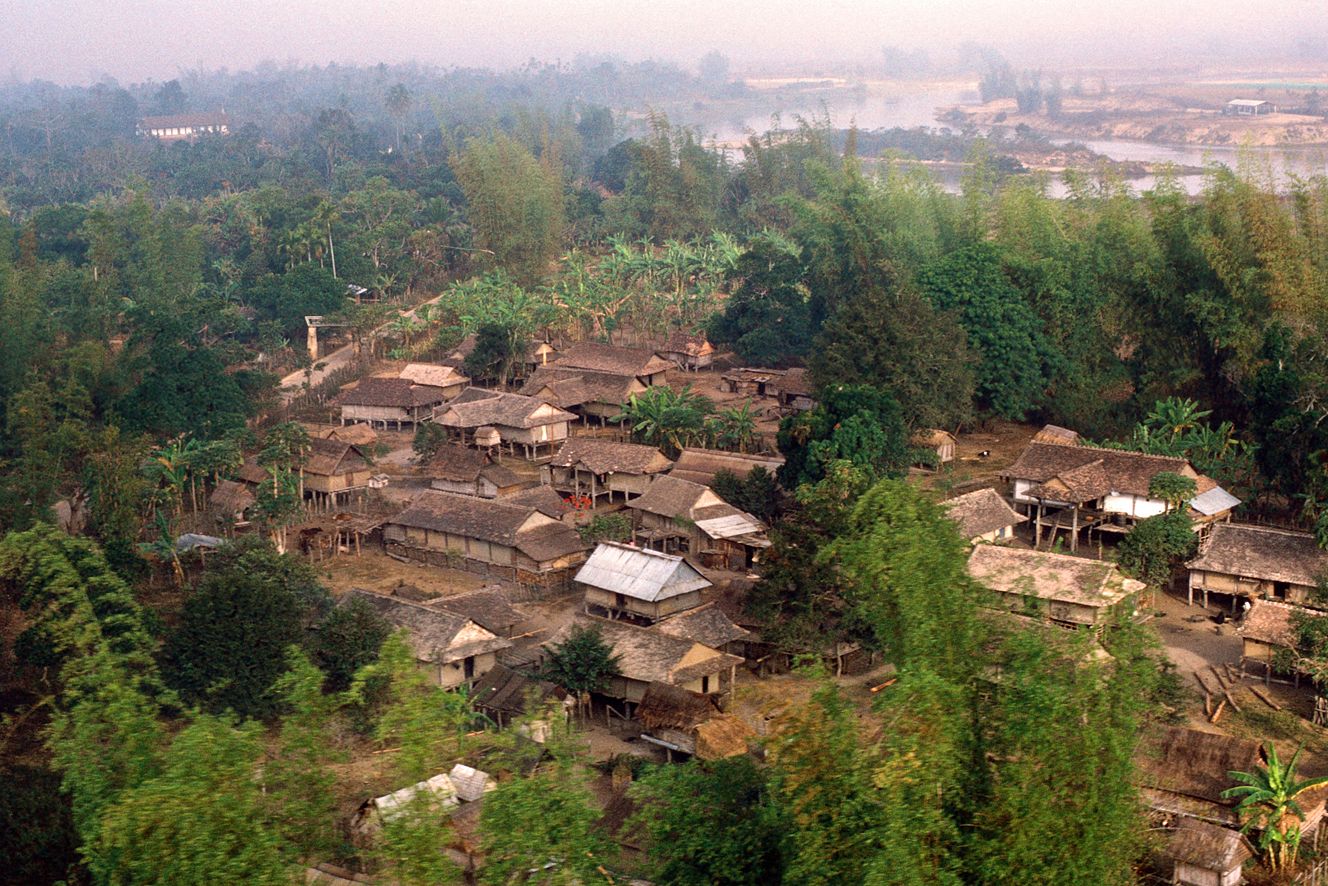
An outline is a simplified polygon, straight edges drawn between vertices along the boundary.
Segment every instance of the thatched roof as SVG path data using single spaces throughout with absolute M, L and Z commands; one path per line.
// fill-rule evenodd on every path
M 586 549 L 586 545 L 572 528 L 541 513 L 535 508 L 511 503 L 507 500 L 491 500 L 431 490 L 422 493 L 403 511 L 386 523 L 478 539 L 516 548 L 537 562 L 551 560 Z
M 630 503 L 632 509 L 667 517 L 693 519 L 693 511 L 699 508 L 710 507 L 726 504 L 718 495 L 705 486 L 675 477 L 670 474 L 655 479 L 644 494 Z
M 973 578 L 992 590 L 1091 607 L 1105 607 L 1114 605 L 1145 587 L 1142 583 L 1122 576 L 1115 564 L 1067 555 L 988 545 L 978 545 L 968 559 L 968 571 Z
M 1080 436 L 1076 431 L 1052 424 L 1047 424 L 1032 438 L 1032 442 L 1063 445 L 1078 445 L 1080 441 Z
M 462 660 L 468 657 L 511 647 L 512 643 L 505 638 L 499 637 L 462 615 L 361 589 L 353 589 L 343 598 L 346 602 L 357 599 L 364 600 L 395 628 L 405 629 L 409 635 L 411 648 L 419 661 L 442 664 Z
M 1293 625 L 1295 615 L 1300 612 L 1309 617 L 1323 617 L 1322 615 L 1302 607 L 1266 599 L 1254 599 L 1239 628 L 1239 633 L 1243 638 L 1271 645 L 1294 649 L 1298 644 L 1296 631 Z
M 360 380 L 355 387 L 341 392 L 332 401 L 334 405 L 347 406 L 375 406 L 405 408 L 432 406 L 442 403 L 447 399 L 440 388 L 416 384 L 404 378 L 369 377 Z
M 910 436 L 910 445 L 918 447 L 931 448 L 936 448 L 946 445 L 952 445 L 956 443 L 956 439 L 953 434 L 941 429 L 919 429 Z
M 1102 449 L 1095 446 L 1070 446 L 1053 442 L 1031 442 L 1004 474 L 1005 478 L 1030 482 L 1033 486 L 1029 493 L 1034 498 L 1048 498 L 1054 501 L 1084 502 L 1108 493 L 1149 497 L 1149 482 L 1162 473 L 1172 473 L 1191 478 L 1195 485 L 1195 502 L 1205 494 L 1220 488 L 1211 477 L 1205 477 L 1183 458 L 1159 456 L 1119 449 Z M 1238 505 L 1240 500 L 1223 490 L 1216 498 L 1227 505 L 1218 511 L 1205 506 L 1202 515 L 1211 515 Z
M 576 581 L 587 586 L 652 603 L 672 598 L 710 587 L 711 583 L 685 561 L 683 557 L 612 542 L 601 542 L 576 574 Z
M 511 605 L 506 593 L 499 589 L 493 588 L 430 600 L 426 605 L 430 608 L 455 614 L 469 619 L 499 636 L 507 636 L 514 627 L 525 620 L 525 616 Z
M 743 367 L 730 370 L 722 374 L 721 379 L 741 383 L 757 383 L 777 381 L 783 381 L 788 371 L 779 369 L 759 367 Z
M 681 639 L 690 640 L 715 649 L 722 649 L 726 644 L 752 637 L 752 633 L 736 624 L 712 602 L 670 617 L 653 625 L 652 629 Z
M 724 714 L 697 725 L 694 729 L 696 743 L 695 756 L 702 760 L 716 760 L 746 754 L 749 749 L 749 739 L 756 734 L 740 717 L 732 714 Z
M 1232 771 L 1252 771 L 1261 763 L 1260 746 L 1256 741 L 1179 727 L 1160 727 L 1144 735 L 1135 757 L 1140 779 L 1145 787 L 1225 807 L 1235 806 L 1236 801 L 1220 795 L 1234 784 L 1228 773 Z
M 535 699 L 539 702 L 563 695 L 562 691 L 548 681 L 537 680 L 501 664 L 497 664 L 472 687 L 468 697 L 475 707 L 502 713 L 516 715 L 524 713 L 527 696 L 533 691 Z
M 335 476 L 369 469 L 370 465 L 365 453 L 357 446 L 343 441 L 314 438 L 310 440 L 310 449 L 306 457 L 303 469 L 306 474 L 321 476 Z
M 258 464 L 256 457 L 250 456 L 245 459 L 236 471 L 236 476 L 245 483 L 254 484 L 265 482 L 270 482 L 270 478 L 264 467 Z
M 617 673 L 624 678 L 645 683 L 658 682 L 680 685 L 707 676 L 715 676 L 743 663 L 741 658 L 723 653 L 700 644 L 678 639 L 649 629 L 635 627 L 622 623 L 582 617 L 565 626 L 545 643 L 546 647 L 559 645 L 567 639 L 574 625 L 596 627 L 619 660 Z
M 217 485 L 210 496 L 209 503 L 212 509 L 223 514 L 237 514 L 245 511 L 256 503 L 255 495 L 245 483 L 229 480 L 222 480 Z
M 968 540 L 1002 528 L 1025 522 L 1029 519 L 1015 511 L 995 489 L 983 488 L 942 502 L 948 517 L 958 525 L 961 536 Z
M 558 492 L 549 486 L 538 485 L 501 497 L 501 501 L 510 504 L 533 508 L 543 514 L 554 519 L 561 519 L 569 510 L 569 506 Z
M 488 426 L 524 429 L 569 421 L 576 416 L 535 398 L 471 387 L 465 390 L 457 397 L 435 411 L 435 421 L 444 426 L 458 428 L 476 428 Z
M 521 395 L 534 397 L 562 408 L 570 408 L 592 403 L 596 403 L 616 406 L 626 402 L 631 395 L 646 390 L 645 386 L 635 375 L 598 372 L 547 364 L 536 369 L 521 388 Z
M 1227 872 L 1239 868 L 1254 855 L 1254 850 L 1247 839 L 1238 830 L 1188 818 L 1182 818 L 1167 847 L 1166 854 L 1170 858 L 1211 871 Z
M 794 367 L 785 371 L 783 378 L 778 387 L 781 394 L 789 396 L 809 396 L 813 394 L 813 387 L 809 374 L 805 368 Z
M 677 478 L 670 474 L 657 477 L 642 496 L 630 502 L 629 507 L 642 512 L 694 523 L 698 530 L 713 539 L 726 539 L 753 546 L 764 547 L 770 544 L 764 535 L 766 527 L 760 520 L 729 504 L 707 487 Z
M 475 482 L 479 477 L 481 472 L 492 460 L 486 452 L 456 444 L 447 444 L 439 447 L 426 465 L 431 476 L 451 482 Z
M 701 448 L 687 448 L 682 450 L 670 473 L 672 477 L 708 487 L 713 483 L 715 475 L 721 471 L 726 471 L 742 479 L 746 478 L 754 467 L 760 467 L 774 475 L 784 463 L 783 457 L 744 454 Z
M 568 347 L 558 354 L 554 362 L 556 366 L 620 375 L 643 377 L 666 371 L 673 365 L 656 355 L 653 350 L 625 348 L 590 342 L 581 342 Z
M 687 731 L 719 714 L 720 710 L 709 696 L 693 692 L 667 683 L 653 682 L 646 688 L 635 717 L 648 729 L 672 729 Z
M 655 350 L 661 356 L 676 354 L 680 354 L 690 357 L 700 357 L 714 352 L 714 348 L 704 334 L 690 334 L 680 330 L 675 330 L 661 347 Z
M 418 363 L 410 363 L 400 371 L 399 377 L 415 384 L 441 388 L 452 387 L 469 383 L 470 379 L 452 366 L 436 364 Z
M 549 463 L 556 467 L 571 467 L 578 466 L 597 475 L 620 473 L 640 475 L 660 473 L 669 469 L 673 463 L 655 447 L 588 437 L 575 437 L 567 440 Z
M 1263 581 L 1283 582 L 1314 587 L 1322 576 L 1328 575 L 1328 553 L 1319 547 L 1313 534 L 1244 524 L 1219 523 L 1214 525 L 1198 556 L 1186 565 L 1190 568 Z
M 325 429 L 317 435 L 323 438 L 352 444 L 358 446 L 374 446 L 378 441 L 378 433 L 367 423 L 358 422 L 353 424 Z

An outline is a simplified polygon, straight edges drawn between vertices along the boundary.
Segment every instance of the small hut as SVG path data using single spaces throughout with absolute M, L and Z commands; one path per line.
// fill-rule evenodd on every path
M 704 334 L 689 334 L 679 330 L 675 330 L 664 345 L 656 350 L 656 354 L 663 359 L 671 361 L 681 369 L 688 371 L 695 371 L 708 367 L 713 364 L 715 350 Z
M 704 760 L 714 760 L 745 754 L 748 750 L 748 739 L 754 732 L 738 717 L 721 713 L 711 697 L 659 682 L 653 682 L 647 687 L 635 715 L 647 731 L 640 736 L 644 740 L 664 748 L 671 760 L 673 752 L 692 755 Z
M 942 507 L 946 509 L 947 515 L 959 528 L 960 534 L 972 544 L 983 542 L 998 543 L 1013 538 L 1015 526 L 1028 520 L 1026 516 L 1019 514 L 993 489 L 984 488 L 941 502 Z
M 1080 444 L 1081 440 L 1080 436 L 1076 431 L 1052 424 L 1047 424 L 1033 437 L 1031 442 L 1075 446 Z
M 1172 883 L 1178 886 L 1235 886 L 1242 882 L 1242 866 L 1255 854 L 1248 840 L 1237 830 L 1194 819 L 1182 819 L 1167 845 L 1166 854 L 1174 863 Z
M 910 441 L 911 445 L 919 450 L 924 450 L 934 455 L 934 459 L 929 454 L 926 467 L 937 467 L 949 463 L 955 459 L 957 441 L 953 434 L 941 429 L 925 429 L 915 433 Z M 934 464 L 929 463 L 934 460 Z
M 1294 625 L 1294 618 L 1298 612 L 1307 618 L 1325 617 L 1313 610 L 1271 600 L 1256 599 L 1252 603 L 1239 628 L 1242 644 L 1241 671 L 1252 668 L 1261 673 L 1267 683 L 1273 679 L 1278 670 L 1279 660 L 1295 650 L 1298 645 L 1297 632 Z M 1299 671 L 1292 671 L 1292 681 L 1299 684 Z
M 502 664 L 497 664 L 472 687 L 468 697 L 476 711 L 485 715 L 501 729 L 527 713 L 527 702 L 532 699 L 538 705 L 553 699 L 561 700 L 569 698 L 565 692 L 549 682 L 535 679 Z
M 209 505 L 217 521 L 231 530 L 247 528 L 250 524 L 248 512 L 257 503 L 254 493 L 246 483 L 229 480 L 221 480 L 210 496 Z

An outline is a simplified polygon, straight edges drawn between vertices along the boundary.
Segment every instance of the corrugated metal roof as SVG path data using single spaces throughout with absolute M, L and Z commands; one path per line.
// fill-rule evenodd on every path
M 493 780 L 486 772 L 458 763 L 452 769 L 449 774 L 450 779 L 455 788 L 457 796 L 463 801 L 472 802 L 481 798 L 484 793 L 496 789 L 496 785 Z
M 1192 509 L 1205 516 L 1211 516 L 1236 507 L 1242 502 L 1218 485 L 1192 499 L 1188 504 Z
M 370 802 L 384 821 L 391 820 L 399 811 L 422 791 L 432 794 L 436 801 L 445 807 L 454 806 L 458 803 L 456 789 L 448 773 L 442 773 L 427 780 L 374 799 Z
M 747 535 L 761 534 L 765 527 L 745 513 L 740 512 L 710 519 L 697 520 L 696 527 L 712 538 L 721 539 L 734 538 Z
M 712 584 L 680 557 L 605 541 L 598 546 L 577 574 L 576 581 L 613 593 L 618 593 L 648 602 L 656 602 L 708 587 Z

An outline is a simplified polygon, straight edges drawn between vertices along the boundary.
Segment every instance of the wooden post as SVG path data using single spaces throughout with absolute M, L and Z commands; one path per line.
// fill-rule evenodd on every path
M 1078 525 L 1079 505 L 1075 504 L 1072 510 L 1072 521 L 1070 545 L 1071 552 L 1077 552 Z
M 1042 524 L 1043 506 L 1042 500 L 1038 499 L 1035 521 L 1035 542 L 1034 549 L 1038 550 L 1040 546 Z

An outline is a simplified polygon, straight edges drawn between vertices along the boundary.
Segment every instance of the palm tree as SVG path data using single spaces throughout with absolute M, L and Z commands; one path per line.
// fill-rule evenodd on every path
M 310 220 L 310 224 L 318 231 L 320 238 L 325 231 L 330 258 L 332 276 L 336 278 L 337 272 L 335 252 L 332 234 L 332 225 L 341 219 L 335 206 L 327 200 L 322 200 L 316 207 Z
M 714 407 L 710 400 L 695 392 L 688 385 L 679 391 L 663 386 L 653 387 L 640 394 L 632 394 L 622 408 L 622 412 L 609 420 L 618 423 L 625 422 L 630 426 L 633 437 L 641 442 L 659 447 L 673 459 L 688 445 L 704 438 L 706 431 L 706 417 Z
M 1260 829 L 1258 848 L 1266 857 L 1269 868 L 1276 873 L 1294 865 L 1301 837 L 1300 827 L 1304 814 L 1296 799 L 1307 791 L 1328 783 L 1328 776 L 1297 781 L 1296 768 L 1302 749 L 1298 747 L 1291 760 L 1284 764 L 1280 763 L 1275 746 L 1270 742 L 1266 744 L 1267 763 L 1254 772 L 1229 771 L 1228 776 L 1241 784 L 1221 792 L 1223 798 L 1240 798 L 1236 810 L 1244 822 L 1242 833 Z
M 714 422 L 714 441 L 720 448 L 733 449 L 743 453 L 756 441 L 756 417 L 752 409 L 750 400 L 745 400 L 740 406 L 727 409 L 719 413 Z

